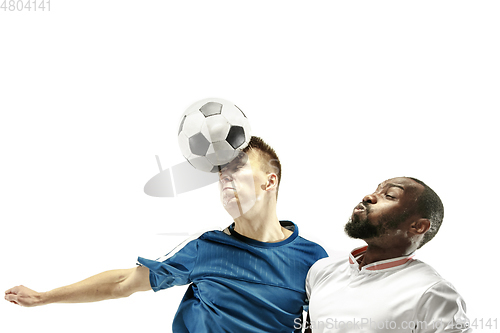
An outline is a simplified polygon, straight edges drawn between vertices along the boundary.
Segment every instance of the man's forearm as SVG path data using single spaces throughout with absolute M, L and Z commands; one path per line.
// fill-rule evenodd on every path
M 120 285 L 130 273 L 131 270 L 127 269 L 120 269 L 108 271 L 98 274 L 76 283 L 66 286 L 54 289 L 48 292 L 40 293 L 40 297 L 39 301 L 41 306 L 42 305 L 53 303 L 75 303 L 94 302 L 109 299 L 119 298 L 128 296 L 123 291 Z

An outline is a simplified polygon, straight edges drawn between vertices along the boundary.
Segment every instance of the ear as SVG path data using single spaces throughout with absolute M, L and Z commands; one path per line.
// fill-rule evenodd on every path
M 266 191 L 271 190 L 277 188 L 278 184 L 278 178 L 276 174 L 274 173 L 268 173 L 267 176 L 267 182 L 265 188 Z
M 430 223 L 429 219 L 423 218 L 419 218 L 419 219 L 413 222 L 410 226 L 410 231 L 415 234 L 418 235 L 422 235 L 426 233 L 430 228 L 431 223 Z

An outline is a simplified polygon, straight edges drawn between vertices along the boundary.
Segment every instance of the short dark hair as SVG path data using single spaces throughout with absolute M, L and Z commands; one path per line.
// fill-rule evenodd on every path
M 415 178 L 409 177 L 405 177 L 411 179 L 424 187 L 424 189 L 417 199 L 415 210 L 424 218 L 429 219 L 431 224 L 429 230 L 425 234 L 418 248 L 420 248 L 429 241 L 434 238 L 438 231 L 442 223 L 444 216 L 444 207 L 440 198 L 430 187 L 423 182 Z
M 272 168 L 272 172 L 277 173 L 278 183 L 277 189 L 278 191 L 281 179 L 281 164 L 278 156 L 273 148 L 269 145 L 261 138 L 256 136 L 252 136 L 248 146 L 243 149 L 244 154 L 251 150 L 258 150 L 258 153 L 265 163 L 261 163 L 261 167 L 264 172 L 269 172 Z

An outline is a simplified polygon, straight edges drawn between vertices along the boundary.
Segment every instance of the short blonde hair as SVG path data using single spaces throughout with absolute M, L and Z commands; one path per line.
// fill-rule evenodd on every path
M 252 136 L 248 146 L 243 149 L 243 153 L 247 153 L 251 150 L 255 150 L 259 155 L 263 163 L 260 163 L 262 171 L 267 173 L 272 172 L 276 174 L 278 179 L 277 194 L 278 192 L 281 179 L 281 164 L 279 158 L 274 149 L 261 138 L 256 136 Z

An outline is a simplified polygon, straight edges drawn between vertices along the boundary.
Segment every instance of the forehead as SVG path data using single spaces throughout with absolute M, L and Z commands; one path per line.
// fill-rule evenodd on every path
M 386 188 L 393 187 L 400 188 L 405 194 L 409 194 L 418 195 L 423 191 L 424 187 L 420 184 L 411 179 L 403 177 L 398 177 L 396 178 L 389 179 L 383 182 L 378 185 L 377 190 L 380 190 Z
M 252 149 L 251 149 L 247 152 L 240 152 L 239 155 L 230 162 L 222 166 L 221 165 L 220 171 L 227 169 L 230 169 L 235 167 L 246 166 L 250 166 L 250 164 L 258 163 L 259 161 L 259 154 Z

